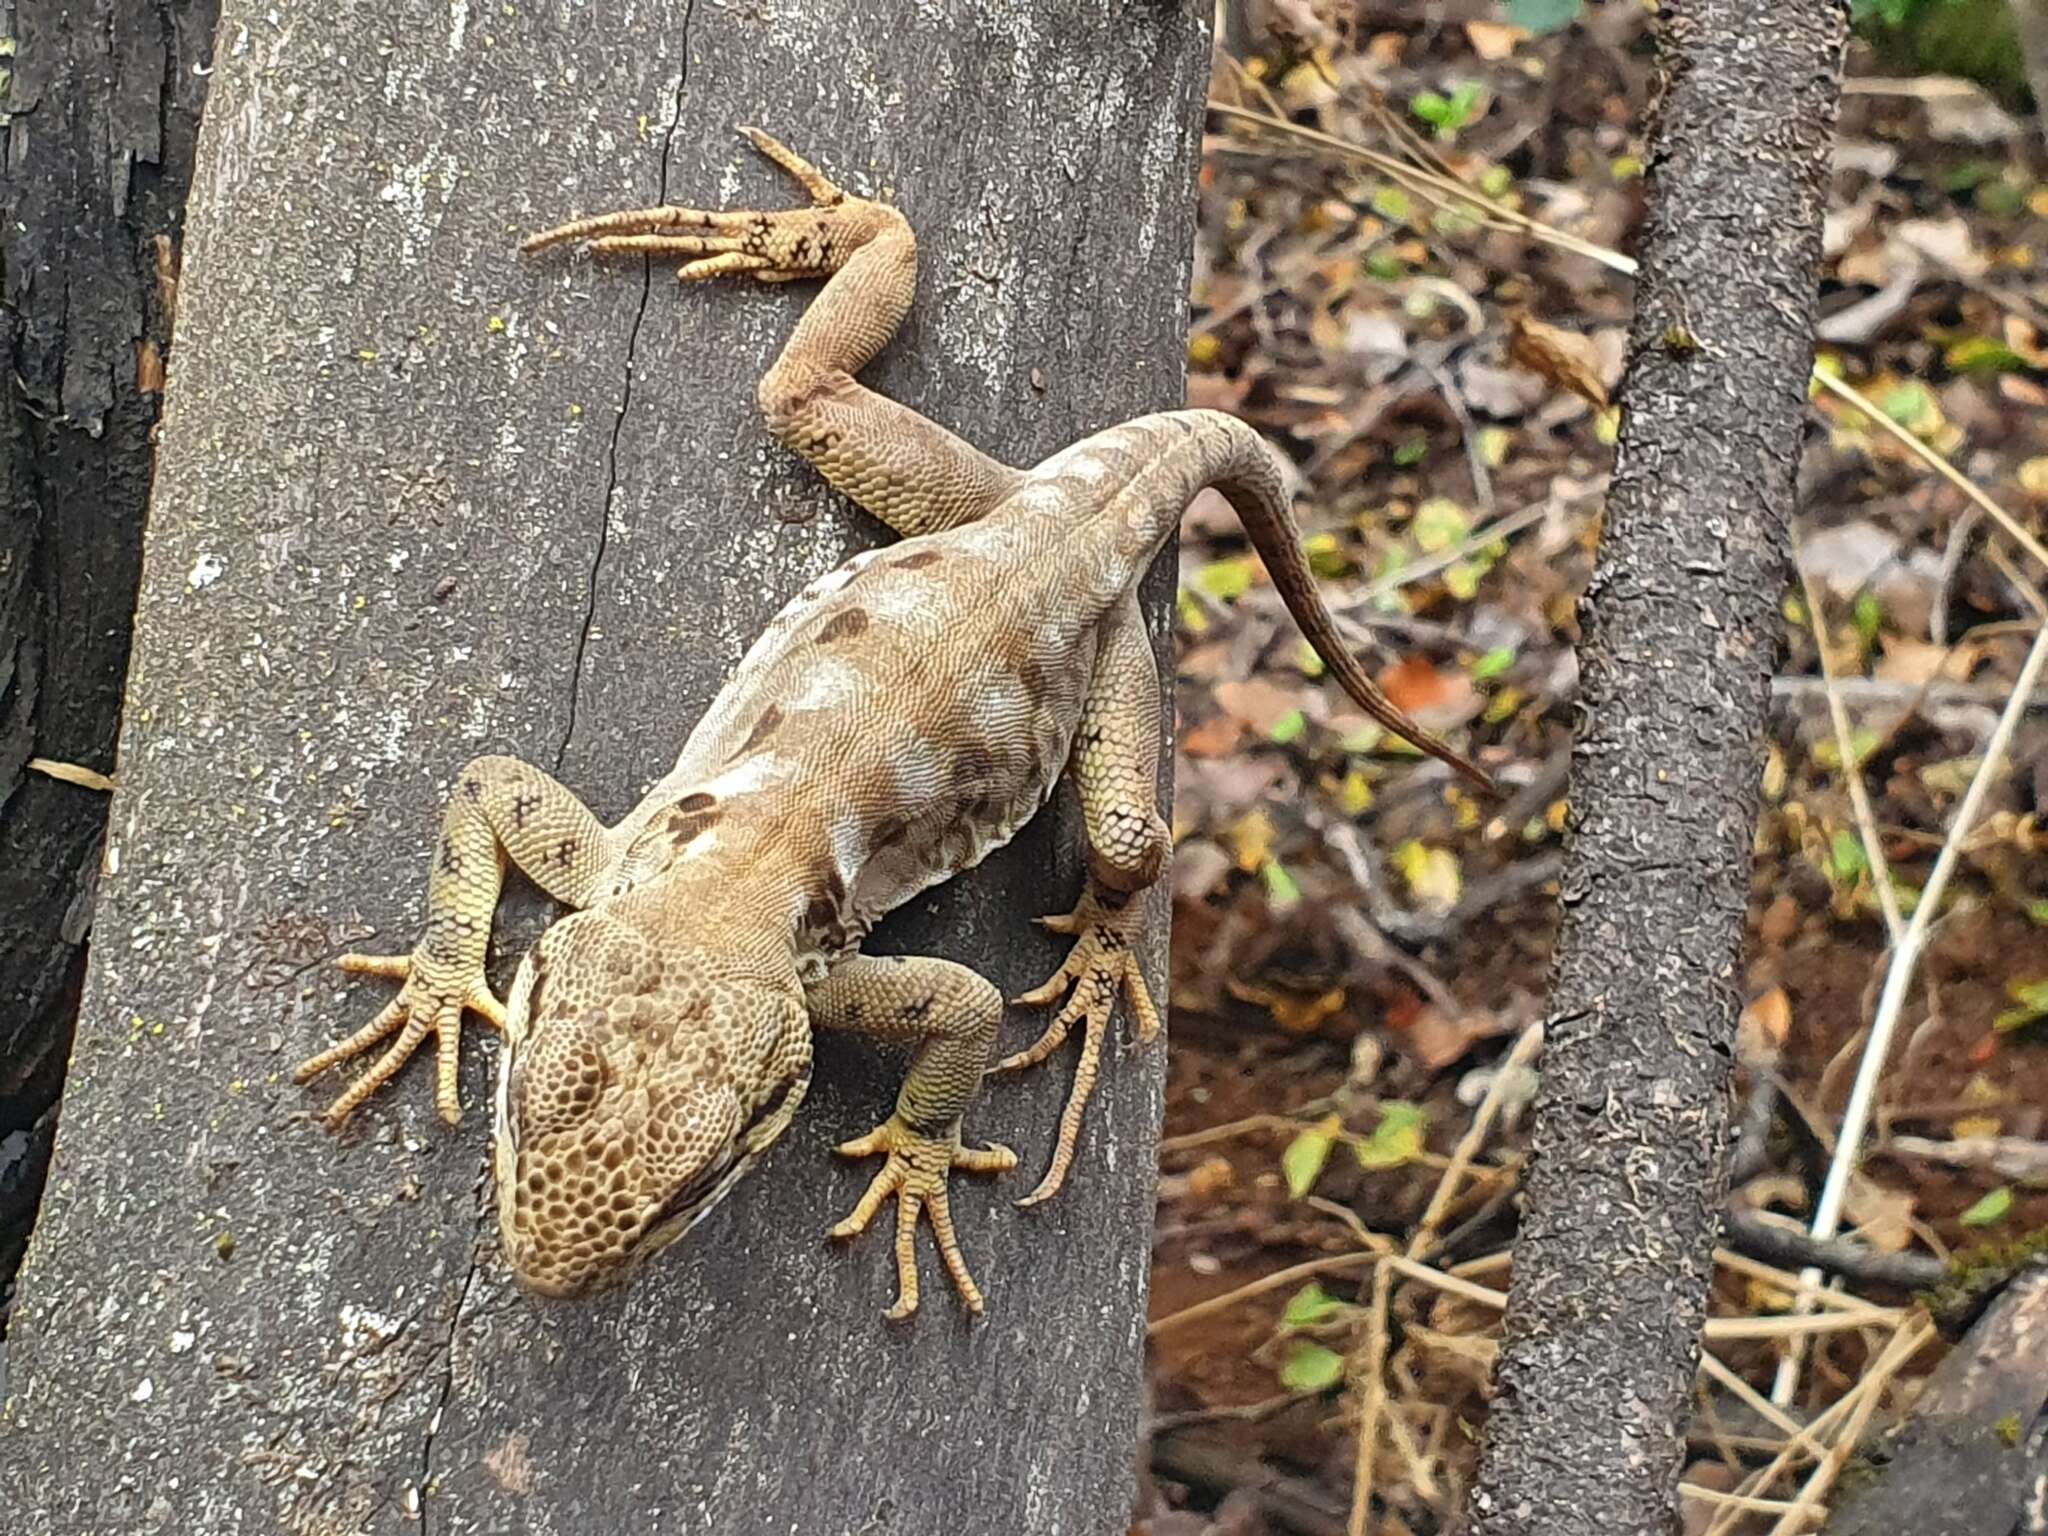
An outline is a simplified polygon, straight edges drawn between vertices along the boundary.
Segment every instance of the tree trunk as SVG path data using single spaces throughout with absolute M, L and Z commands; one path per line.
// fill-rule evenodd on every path
M 75 1015 L 107 807 L 105 791 L 50 776 L 32 761 L 111 772 L 149 486 L 162 359 L 170 327 L 167 289 L 158 282 L 158 240 L 169 270 L 179 235 L 217 0 L 18 0 L 0 7 L 0 34 L 12 39 L 11 80 L 0 88 L 0 225 L 4 230 L 4 314 L 0 314 L 0 459 L 0 1316 L 41 1178 Z
M 1812 346 L 1811 327 L 1846 11 L 1840 0 L 1669 0 L 1659 15 L 1663 105 L 1650 135 L 1647 217 L 1620 437 L 1599 563 L 1580 611 L 1581 724 L 1574 753 L 1561 928 L 1530 1168 L 1492 1412 L 1471 1508 L 1477 1532 L 1662 1536 L 1673 1528 L 1684 1416 L 1696 1363 L 1719 1213 L 1741 955 L 1764 735 Z
M 1028 1182 L 962 1183 L 955 1215 L 991 1312 L 970 1327 L 924 1252 L 929 1296 L 910 1326 L 884 1323 L 894 1277 L 885 1233 L 843 1248 L 824 1241 L 870 1175 L 827 1151 L 887 1113 L 898 1067 L 829 1037 L 798 1127 L 706 1223 L 617 1295 L 546 1306 L 511 1288 L 496 1250 L 485 1175 L 491 1045 L 465 1047 L 463 1126 L 443 1127 L 417 1064 L 336 1142 L 311 1117 L 332 1090 L 292 1087 L 289 1063 L 368 1018 L 387 989 L 344 982 L 327 963 L 341 949 L 410 947 L 440 798 L 468 757 L 504 749 L 553 767 L 609 817 L 664 771 L 693 719 L 766 619 L 799 586 L 882 534 L 765 435 L 753 390 L 808 295 L 775 286 L 679 287 L 668 273 L 518 257 L 519 234 L 572 215 L 658 201 L 791 206 L 796 194 L 732 132 L 757 122 L 856 189 L 896 196 L 921 236 L 920 301 L 873 378 L 998 455 L 1027 464 L 1093 428 L 1178 401 L 1206 38 L 1191 8 L 1026 0 L 915 8 L 868 0 L 773 8 L 662 0 L 618 9 L 342 0 L 319 9 L 228 4 L 206 119 L 98 930 L 51 1185 L 22 1281 L 0 1524 L 20 1530 L 375 1531 L 664 1532 L 1123 1532 L 1132 1488 L 1161 1052 L 1113 1065 L 1068 1190 L 1042 1211 L 1011 1206 Z M 1070 904 L 1082 873 L 1077 817 L 1064 805 L 973 876 L 922 901 L 876 945 L 956 955 L 1013 991 L 1048 974 L 1061 950 L 1026 919 Z M 993 1081 L 967 1124 L 1044 1166 L 1067 1072 Z M 540 921 L 531 903 L 501 924 L 498 984 Z M 1170 570 L 1148 588 L 1162 647 Z

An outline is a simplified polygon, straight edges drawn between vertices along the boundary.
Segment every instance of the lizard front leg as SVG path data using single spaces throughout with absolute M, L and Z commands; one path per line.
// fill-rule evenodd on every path
M 395 1033 L 398 1039 L 323 1113 L 329 1128 L 337 1130 L 363 1101 L 398 1072 L 430 1032 L 437 1038 L 437 1109 L 451 1125 L 461 1117 L 457 1086 L 461 1014 L 467 1008 L 502 1028 L 505 1012 L 485 980 L 484 963 L 505 865 L 509 859 L 550 895 L 572 908 L 587 905 L 613 861 L 612 838 L 580 800 L 550 776 L 518 759 L 488 756 L 465 767 L 447 807 L 428 879 L 426 925 L 410 956 L 341 955 L 337 963 L 346 971 L 402 980 L 400 993 L 361 1031 L 298 1065 L 293 1079 L 300 1084 L 341 1061 L 363 1054 Z
M 985 1303 L 961 1252 L 950 1214 L 947 1182 L 953 1169 L 999 1174 L 1016 1166 L 1016 1156 L 1007 1146 L 963 1147 L 960 1138 L 961 1118 L 979 1090 L 1002 1014 L 1002 999 L 995 987 L 967 967 L 934 957 L 855 957 L 843 962 L 805 995 L 812 1022 L 822 1027 L 857 1031 L 883 1040 L 920 1042 L 890 1118 L 875 1130 L 836 1149 L 845 1157 L 885 1155 L 887 1159 L 850 1215 L 831 1230 L 834 1237 L 849 1238 L 864 1231 L 890 1195 L 898 1199 L 894 1253 L 900 1294 L 886 1315 L 895 1320 L 914 1314 L 920 1300 L 914 1236 L 920 1209 L 929 1215 L 943 1263 L 967 1308 L 979 1315 Z
M 1038 1186 L 1018 1203 L 1034 1205 L 1057 1194 L 1073 1162 L 1086 1105 L 1097 1080 L 1108 1027 L 1119 995 L 1129 998 L 1140 1045 L 1156 1039 L 1160 1024 L 1139 957 L 1146 891 L 1158 878 L 1170 849 L 1170 831 L 1155 807 L 1160 718 L 1156 665 L 1135 595 L 1127 595 L 1107 620 L 1091 685 L 1069 763 L 1080 796 L 1089 850 L 1089 882 L 1072 913 L 1040 920 L 1047 928 L 1076 937 L 1067 959 L 1047 982 L 1015 1000 L 1029 1006 L 1064 1002 L 1037 1042 L 999 1063 L 998 1071 L 1038 1065 L 1063 1043 L 1077 1021 L 1085 1026 L 1081 1055 L 1062 1115 L 1052 1162 Z
M 908 312 L 915 290 L 915 236 L 901 213 L 887 205 L 850 196 L 774 137 L 752 128 L 743 130 L 757 149 L 805 188 L 813 207 L 782 211 L 709 210 L 672 206 L 631 210 L 574 221 L 523 241 L 525 252 L 581 239 L 594 254 L 682 258 L 677 277 L 688 282 L 731 276 L 771 282 L 828 277 L 759 387 L 758 401 L 772 433 L 815 466 L 831 484 L 900 534 L 914 536 L 961 526 L 990 510 L 1021 482 L 1022 472 L 998 462 L 917 412 L 861 385 L 855 377 L 890 339 Z

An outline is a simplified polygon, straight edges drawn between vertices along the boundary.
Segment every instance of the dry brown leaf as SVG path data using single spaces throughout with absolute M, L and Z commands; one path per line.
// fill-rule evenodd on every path
M 1526 30 L 1516 26 L 1495 22 L 1476 20 L 1465 24 L 1466 35 L 1475 54 L 1482 60 L 1494 62 L 1510 57 L 1518 44 L 1530 35 Z
M 1901 1253 L 1911 1244 L 1915 1202 L 1909 1193 L 1880 1186 L 1861 1177 L 1852 1180 L 1844 1206 L 1845 1214 L 1862 1241 L 1880 1253 Z
M 1479 1042 L 1510 1032 L 1514 1026 L 1500 1015 L 1481 1009 L 1471 1010 L 1453 1017 L 1427 1003 L 1416 1009 L 1398 1035 L 1405 1050 L 1432 1071 L 1444 1070 L 1460 1059 Z
M 1226 756 L 1237 748 L 1246 733 L 1244 723 L 1229 714 L 1218 714 L 1203 721 L 1183 733 L 1181 749 L 1189 756 L 1203 758 L 1218 758 Z
M 1214 690 L 1216 702 L 1230 716 L 1261 738 L 1268 738 L 1279 721 L 1298 712 L 1315 719 L 1322 713 L 1316 706 L 1321 694 L 1317 690 L 1303 686 L 1290 687 L 1265 678 L 1250 678 L 1219 683 Z
M 1407 657 L 1384 670 L 1378 678 L 1380 686 L 1397 708 L 1413 714 L 1438 718 L 1466 718 L 1478 707 L 1478 696 L 1466 674 L 1437 668 L 1429 659 L 1418 655 Z
M 1333 988 L 1311 997 L 1263 987 L 1232 978 L 1225 981 L 1226 990 L 1237 999 L 1266 1009 L 1278 1028 L 1286 1033 L 1299 1036 L 1314 1033 L 1327 1019 L 1342 1011 L 1347 997 L 1343 988 Z
M 1510 360 L 1584 400 L 1596 410 L 1604 410 L 1610 401 L 1602 377 L 1597 348 L 1587 336 L 1545 324 L 1523 310 L 1508 314 Z
M 1743 1009 L 1738 1028 L 1738 1058 L 1746 1062 L 1767 1062 L 1776 1059 L 1789 1036 L 1792 1019 L 1789 997 L 1782 987 L 1773 986 L 1753 1000 Z
M 1959 666 L 1968 662 L 1958 649 L 1888 633 L 1882 638 L 1883 653 L 1872 670 L 1879 680 L 1913 686 L 1919 686 L 1945 677 L 1956 680 L 1967 674 Z

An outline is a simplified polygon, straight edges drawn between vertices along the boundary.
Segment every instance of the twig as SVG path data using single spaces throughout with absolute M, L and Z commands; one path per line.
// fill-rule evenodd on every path
M 1154 1470 L 1177 1481 L 1214 1490 L 1246 1490 L 1257 1500 L 1262 1512 L 1270 1521 L 1302 1536 L 1343 1536 L 1345 1525 L 1341 1511 L 1333 1508 L 1323 1490 L 1310 1482 L 1276 1473 L 1263 1462 L 1183 1432 L 1160 1436 L 1151 1443 L 1150 1458 Z
M 1491 543 L 1508 538 L 1542 520 L 1550 514 L 1553 505 L 1546 500 L 1505 515 L 1475 529 L 1455 545 L 1413 565 L 1406 566 L 1375 581 L 1361 592 L 1348 607 L 1363 607 L 1392 592 L 1435 575 L 1455 565 Z
M 1516 1074 L 1534 1058 L 1542 1042 L 1542 1025 L 1529 1025 L 1503 1059 L 1439 1179 L 1421 1219 L 1400 1257 L 1382 1253 L 1378 1258 L 1364 1324 L 1363 1349 L 1349 1374 L 1362 1382 L 1349 1536 L 1365 1536 L 1375 1477 L 1375 1461 L 1384 1406 L 1389 1303 L 1393 1273 L 1397 1272 L 1494 1308 L 1504 1304 L 1505 1297 L 1469 1281 L 1454 1279 L 1419 1262 L 1434 1246 L 1440 1228 L 1506 1099 Z
M 1207 109 L 1216 115 L 1314 146 L 1327 152 L 1364 163 L 1434 204 L 1447 200 L 1472 207 L 1483 222 L 1499 228 L 1523 232 L 1580 254 L 1621 273 L 1634 275 L 1637 263 L 1620 253 L 1542 223 L 1482 193 L 1462 180 L 1417 168 L 1398 157 L 1377 152 L 1342 138 L 1300 125 L 1273 114 L 1257 112 L 1211 100 Z
M 1154 1416 L 1146 1423 L 1145 1430 L 1148 1439 L 1187 1428 L 1217 1422 L 1259 1423 L 1296 1404 L 1322 1396 L 1320 1391 L 1305 1390 L 1284 1392 L 1250 1404 L 1216 1406 Z
M 2048 568 L 2048 549 L 2008 512 L 1959 471 L 1944 456 L 1922 442 L 1859 391 L 1826 371 L 1815 369 L 1813 377 L 1824 388 L 1851 403 L 1874 425 L 1886 432 L 1971 499 L 2018 544 L 2044 566 Z
M 1429 199 L 1448 198 L 1480 211 L 1485 223 L 1522 232 L 1533 238 L 1583 256 L 1624 275 L 1636 275 L 1639 266 L 1634 259 L 1536 220 L 1491 198 L 1461 180 L 1417 169 L 1400 159 L 1272 115 L 1210 101 L 1209 111 L 1368 165 Z M 1821 387 L 1849 401 L 1870 420 L 1980 506 L 2035 559 L 2048 567 L 2048 549 L 1939 453 L 1890 418 L 1881 408 L 1843 381 L 1817 366 L 1811 376 Z
M 1890 1138 L 1883 1147 L 1892 1156 L 1936 1162 L 1947 1166 L 1988 1169 L 2007 1180 L 2028 1180 L 2048 1177 L 2048 1142 L 2008 1136 L 1971 1136 L 1944 1140 L 1901 1135 Z
M 1874 1402 L 1882 1386 L 1934 1336 L 1935 1330 L 1924 1318 L 1916 1318 L 1901 1326 L 1873 1366 L 1849 1391 L 1809 1422 L 1806 1435 L 1785 1444 L 1770 1463 L 1747 1480 L 1741 1491 L 1755 1493 L 1772 1485 L 1820 1437 L 1834 1432 L 1837 1425 L 1856 1414 L 1859 1405 L 1867 1399 Z M 1728 1536 L 1741 1512 L 1723 1511 L 1709 1526 L 1703 1536 Z M 1888 1366 L 1883 1375 L 1879 1375 L 1878 1366 Z
M 1724 1233 L 1729 1243 L 1743 1256 L 1779 1264 L 1800 1266 L 1808 1272 L 1821 1271 L 1867 1285 L 1878 1285 L 1913 1292 L 1935 1288 L 1947 1278 L 1949 1268 L 1940 1259 L 1920 1253 L 1881 1253 L 1850 1239 L 1815 1240 L 1804 1228 L 1783 1226 L 1749 1210 L 1729 1210 L 1724 1220 Z
M 1304 1262 L 1269 1274 L 1230 1291 L 1197 1303 L 1149 1323 L 1146 1332 L 1148 1338 L 1155 1338 L 1175 1328 L 1228 1309 L 1251 1297 L 1323 1274 L 1354 1268 L 1376 1261 L 1382 1255 L 1373 1251 L 1362 1251 Z
M 1795 539 L 1794 558 L 1817 651 L 1842 771 L 1872 880 L 1892 944 L 1898 944 L 1905 926 L 1863 777 L 1861 763 L 1855 751 L 1851 726 L 1841 695 L 1820 594 L 1804 556 L 1803 546 Z
M 2011 690 L 1999 685 L 1936 681 L 1925 683 L 1900 682 L 1866 677 L 1839 678 L 1837 688 L 1844 703 L 1854 706 L 1900 704 L 1913 709 L 1925 705 L 2001 705 L 2011 696 Z M 1772 680 L 1771 691 L 1775 699 L 1798 700 L 1826 692 L 1822 679 L 1803 677 L 1779 676 Z M 2024 699 L 2023 707 L 2031 711 L 2048 709 L 2048 689 Z
M 1792 1506 L 1773 1528 L 1769 1536 L 1795 1536 L 1802 1526 L 1820 1519 L 1822 1501 L 1856 1449 L 1882 1395 L 1882 1389 L 1934 1335 L 1933 1325 L 1923 1320 L 1901 1329 L 1875 1364 L 1868 1368 L 1854 1391 L 1859 1400 L 1828 1455 L 1817 1464 Z
M 1946 888 L 1960 861 L 1962 845 L 1979 814 L 1990 787 L 1998 777 L 2024 706 L 2048 662 L 2048 625 L 2037 634 L 1980 763 L 1952 819 L 1944 844 L 1903 936 L 1894 947 L 1868 1039 L 1843 1117 L 1842 1127 L 1809 1231 L 1821 1241 L 1836 1237 L 1851 1177 L 1857 1164 L 1882 1070 L 1916 969 Z M 1771 1397 L 1783 1407 L 1797 1390 L 1800 1356 L 1789 1352 L 1781 1362 Z M 1810 1267 L 1801 1277 L 1808 1285 L 1819 1281 L 1820 1270 Z
M 1380 1419 L 1385 1405 L 1385 1368 L 1392 1266 L 1384 1260 L 1375 1266 L 1372 1294 L 1366 1313 L 1363 1356 L 1347 1374 L 1363 1380 L 1352 1500 L 1346 1536 L 1366 1536 L 1375 1478 L 1375 1465 Z
M 1407 1246 L 1406 1258 L 1420 1261 L 1434 1248 L 1437 1233 L 1465 1175 L 1475 1159 L 1509 1092 L 1516 1074 L 1534 1059 L 1543 1042 L 1543 1026 L 1539 1023 L 1528 1026 L 1496 1068 L 1490 1084 L 1440 1178 L 1413 1237 Z

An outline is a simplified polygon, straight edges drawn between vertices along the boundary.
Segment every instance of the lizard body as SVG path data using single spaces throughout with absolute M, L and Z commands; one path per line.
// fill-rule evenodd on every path
M 607 828 L 555 780 L 514 758 L 479 759 L 459 776 L 430 872 L 425 931 L 410 957 L 343 956 L 344 968 L 403 979 L 401 993 L 366 1029 L 300 1066 L 299 1080 L 398 1037 L 327 1112 L 336 1127 L 432 1033 L 437 1037 L 439 1111 L 455 1120 L 460 1013 L 471 1008 L 503 1027 L 493 1142 L 501 1234 L 512 1269 L 531 1290 L 566 1296 L 615 1282 L 703 1217 L 788 1126 L 810 1083 L 812 1028 L 847 1028 L 918 1047 L 889 1121 L 839 1151 L 887 1160 L 836 1236 L 855 1235 L 896 1195 L 897 1317 L 917 1308 L 916 1218 L 928 1211 L 943 1262 L 970 1310 L 983 1304 L 953 1235 L 946 1193 L 950 1171 L 1004 1172 L 1016 1163 L 1007 1147 L 964 1147 L 959 1127 L 988 1067 L 1003 1001 L 990 982 L 947 959 L 861 956 L 859 942 L 882 915 L 1007 843 L 1072 771 L 1089 840 L 1089 883 L 1073 913 L 1044 921 L 1076 941 L 1060 971 L 1020 1002 L 1064 1003 L 1038 1042 L 1000 1066 L 1040 1063 L 1081 1023 L 1084 1044 L 1050 1168 L 1026 1204 L 1055 1194 L 1069 1169 L 1115 1001 L 1128 997 L 1143 1041 L 1159 1026 L 1135 953 L 1145 890 L 1163 869 L 1170 833 L 1155 804 L 1158 685 L 1135 588 L 1198 490 L 1213 485 L 1235 505 L 1289 608 L 1345 690 L 1381 722 L 1484 783 L 1481 773 L 1392 707 L 1342 644 L 1303 559 L 1274 454 L 1243 422 L 1214 411 L 1165 412 L 1101 431 L 1025 471 L 1007 467 L 855 380 L 909 310 L 916 244 L 900 213 L 840 190 L 777 141 L 750 129 L 755 145 L 806 187 L 814 206 L 770 214 L 657 208 L 582 220 L 532 238 L 527 250 L 583 239 L 595 253 L 682 257 L 681 278 L 828 279 L 759 389 L 770 430 L 906 539 L 854 557 L 804 589 L 771 621 L 687 740 L 673 768 L 618 825 Z M 502 1009 L 482 977 L 490 924 L 508 860 L 571 909 L 526 955 Z

